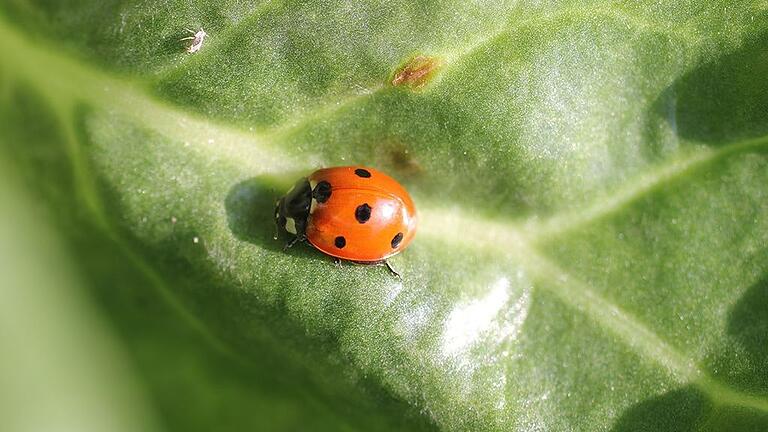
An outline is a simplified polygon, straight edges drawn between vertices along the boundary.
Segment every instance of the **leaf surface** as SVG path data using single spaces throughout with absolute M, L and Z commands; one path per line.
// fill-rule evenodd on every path
M 0 36 L 7 46 L 0 68 L 3 158 L 18 166 L 19 187 L 47 203 L 52 224 L 68 244 L 98 306 L 108 316 L 167 430 L 234 430 L 257 426 L 291 431 L 310 422 L 327 430 L 719 430 L 737 424 L 743 430 L 768 428 L 768 317 L 763 306 L 768 298 L 768 66 L 768 10 L 763 2 L 504 2 L 398 1 L 365 5 L 340 2 L 74 2 L 52 5 L 11 2 L 1 8 Z M 422 223 L 412 247 L 391 262 L 405 277 L 395 280 L 384 269 L 335 264 L 317 252 L 300 246 L 285 252 L 273 238 L 273 202 L 297 178 L 322 165 L 373 165 L 399 179 L 413 193 Z M 202 28 L 209 34 L 199 54 L 184 53 L 185 28 Z

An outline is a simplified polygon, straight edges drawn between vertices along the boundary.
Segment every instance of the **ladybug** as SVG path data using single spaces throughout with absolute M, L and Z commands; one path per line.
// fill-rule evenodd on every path
M 317 170 L 308 176 L 298 180 L 288 193 L 276 202 L 275 217 L 278 228 L 294 236 L 286 245 L 286 249 L 299 241 L 307 241 L 322 252 L 335 258 L 338 264 L 342 259 L 362 264 L 384 264 L 395 274 L 397 274 L 385 260 L 406 248 L 414 237 L 417 225 L 417 217 L 414 204 L 408 192 L 395 180 L 383 173 L 371 168 L 355 166 L 345 166 Z

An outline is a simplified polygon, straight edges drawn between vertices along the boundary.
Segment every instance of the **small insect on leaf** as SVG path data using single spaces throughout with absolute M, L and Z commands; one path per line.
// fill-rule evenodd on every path
M 199 51 L 202 47 L 205 38 L 207 34 L 201 27 L 200 30 L 196 32 L 187 28 L 186 30 L 194 35 L 181 39 L 182 41 L 186 40 L 190 40 L 192 41 L 188 47 L 186 48 L 186 52 L 191 54 Z
M 409 60 L 396 71 L 391 81 L 392 86 L 404 86 L 415 90 L 420 89 L 426 85 L 431 81 L 435 74 L 442 65 L 442 61 L 439 58 L 419 55 Z

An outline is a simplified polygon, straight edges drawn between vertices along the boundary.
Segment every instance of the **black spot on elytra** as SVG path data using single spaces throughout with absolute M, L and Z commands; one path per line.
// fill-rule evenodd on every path
M 355 213 L 355 217 L 357 221 L 361 224 L 365 223 L 370 219 L 371 213 L 372 208 L 366 203 L 364 203 L 356 208 Z
M 346 244 L 346 241 L 344 237 L 342 236 L 337 236 L 334 241 L 335 246 L 340 249 L 344 248 Z
M 398 232 L 392 239 L 391 242 L 391 246 L 393 249 L 398 247 L 402 241 L 404 236 L 402 232 Z
M 318 203 L 323 203 L 327 201 L 330 197 L 332 193 L 330 183 L 326 181 L 322 181 L 318 183 L 313 191 L 313 198 L 315 198 Z
M 355 170 L 355 174 L 360 177 L 365 178 L 369 178 L 371 177 L 371 173 L 368 171 L 364 169 L 359 168 Z

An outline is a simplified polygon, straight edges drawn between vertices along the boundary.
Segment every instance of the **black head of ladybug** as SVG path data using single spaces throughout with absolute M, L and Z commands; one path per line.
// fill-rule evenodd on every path
M 278 228 L 284 230 L 289 233 L 301 238 L 304 236 L 312 202 L 312 190 L 308 178 L 301 178 L 288 192 L 288 193 L 277 201 L 275 211 L 275 217 Z

